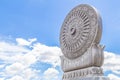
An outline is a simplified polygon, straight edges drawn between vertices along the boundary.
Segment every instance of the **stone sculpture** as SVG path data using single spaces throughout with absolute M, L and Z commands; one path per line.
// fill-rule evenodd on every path
M 64 72 L 63 76 L 63 80 L 109 80 L 108 78 L 103 76 L 103 72 L 101 67 L 103 63 L 104 59 L 104 53 L 103 55 L 104 46 L 99 44 L 101 38 L 102 30 L 102 21 L 100 16 L 97 10 L 93 7 L 87 4 L 83 4 L 79 5 L 70 11 L 66 17 L 62 26 L 60 34 L 60 43 L 61 49 L 64 55 L 62 56 L 61 57 L 61 65 L 62 69 Z

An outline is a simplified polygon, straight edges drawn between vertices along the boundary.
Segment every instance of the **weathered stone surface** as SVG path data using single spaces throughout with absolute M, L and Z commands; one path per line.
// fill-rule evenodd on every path
M 103 52 L 104 46 L 96 44 L 94 44 L 84 53 L 85 54 L 77 58 L 72 60 L 65 57 L 66 56 L 61 56 L 61 65 L 62 69 L 64 72 L 73 71 L 73 70 L 85 68 L 93 66 L 100 67 L 102 66 L 104 58 L 104 53 Z
M 87 77 L 94 76 L 92 77 L 97 76 L 103 76 L 103 71 L 101 67 L 88 67 L 90 68 L 86 68 L 72 71 L 66 72 L 63 74 L 63 80 L 65 79 L 66 80 L 77 78 Z
M 62 56 L 61 57 L 61 65 L 62 69 L 64 72 L 62 80 L 109 80 L 109 78 L 103 76 L 103 72 L 101 67 L 103 63 L 104 59 L 104 55 L 103 52 L 104 46 L 100 45 L 99 43 L 101 38 L 102 30 L 102 23 L 101 18 L 96 9 L 93 7 L 89 5 L 85 4 L 81 4 L 70 11 L 70 12 L 65 19 L 61 29 L 60 37 L 60 41 L 61 49 L 64 55 Z
M 107 77 L 103 76 L 90 76 L 92 77 L 86 77 L 76 78 L 66 79 L 62 79 L 65 80 L 111 80 Z
M 85 4 L 81 4 L 83 5 L 80 5 L 71 10 L 70 12 L 65 19 L 61 29 L 60 38 L 60 43 L 62 51 L 65 57 L 66 57 L 70 59 L 74 59 L 84 54 L 85 51 L 86 53 L 86 50 L 90 47 L 92 43 L 97 43 L 97 45 L 100 41 L 102 30 L 102 24 L 101 26 L 102 22 L 101 19 L 96 9 L 95 8 Z

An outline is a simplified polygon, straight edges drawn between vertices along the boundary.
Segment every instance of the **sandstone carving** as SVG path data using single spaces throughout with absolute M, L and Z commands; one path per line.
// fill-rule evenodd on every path
M 103 50 L 104 52 L 104 46 L 99 44 L 101 38 L 102 30 L 102 21 L 100 16 L 97 10 L 93 7 L 87 4 L 83 4 L 79 5 L 70 11 L 66 17 L 61 28 L 60 37 L 60 44 L 62 52 L 65 55 L 61 56 L 61 65 L 63 72 L 64 70 L 63 78 L 61 79 L 66 80 L 108 80 L 110 79 L 104 76 L 103 75 L 103 71 L 101 67 L 103 64 L 104 59 L 104 55 Z

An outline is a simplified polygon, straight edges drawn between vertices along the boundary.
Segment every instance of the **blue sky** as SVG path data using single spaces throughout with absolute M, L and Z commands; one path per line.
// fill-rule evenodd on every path
M 0 62 L 1 66 L 0 71 L 2 75 L 0 76 L 0 80 L 11 80 L 18 79 L 22 80 L 24 77 L 24 75 L 20 75 L 16 72 L 20 72 L 12 70 L 12 66 L 17 68 L 16 64 L 21 66 L 21 70 L 25 70 L 31 73 L 35 73 L 36 75 L 31 78 L 27 78 L 27 80 L 34 80 L 39 78 L 41 80 L 54 80 L 60 78 L 62 73 L 59 62 L 59 56 L 61 52 L 59 48 L 59 37 L 60 29 L 65 17 L 71 9 L 78 5 L 83 3 L 92 5 L 97 8 L 102 18 L 103 28 L 103 32 L 101 42 L 101 44 L 103 44 L 106 46 L 105 51 L 106 51 L 105 60 L 106 61 L 104 66 L 105 70 L 106 70 L 105 75 L 115 79 L 120 79 L 120 69 L 117 67 L 120 67 L 119 59 L 120 57 L 120 51 L 119 47 L 120 41 L 120 34 L 119 36 L 120 29 L 119 25 L 120 21 L 120 8 L 119 10 L 120 5 L 120 1 L 118 0 L 67 0 L 16 0 L 1 0 L 0 3 L 0 55 L 7 58 L 0 58 Z M 14 59 L 18 55 L 20 59 L 24 60 L 27 54 L 28 55 L 34 59 L 26 66 L 24 66 L 24 63 L 19 61 L 19 60 Z M 50 78 L 49 74 L 51 73 L 49 72 L 54 73 L 53 77 L 55 77 L 55 79 Z M 14 74 L 9 76 L 8 76 L 7 73 L 9 73 Z M 53 54 L 53 56 L 57 56 L 57 58 L 51 57 L 50 57 Z M 46 60 L 49 56 L 51 60 Z M 39 53 L 39 55 L 34 54 L 32 53 Z M 51 52 L 51 55 L 47 54 Z M 40 54 L 44 54 L 46 56 L 44 56 Z M 21 73 L 25 74 L 25 71 Z M 44 77 L 44 76 L 48 76 L 49 77 Z M 13 59 L 10 58 L 12 56 Z M 7 60 L 11 60 L 10 62 Z M 108 63 L 110 67 L 108 67 Z M 40 77 L 36 76 L 39 75 Z M 16 50 L 13 49 L 15 48 Z M 43 50 L 38 50 L 41 49 Z M 55 59 L 57 60 L 52 60 Z M 30 61 L 26 62 L 27 63 Z
M 59 0 L 61 1 L 53 0 L 49 1 L 43 0 L 22 0 L 18 1 L 14 0 L 5 0 L 0 1 L 0 12 L 1 10 L 0 17 L 0 25 L 1 29 L 0 34 L 2 36 L 10 36 L 14 38 L 21 37 L 26 39 L 31 38 L 37 38 L 39 42 L 51 46 L 59 46 L 59 35 L 61 26 L 65 17 L 70 10 L 77 5 L 83 3 L 87 3 L 92 5 L 96 7 L 100 13 L 102 17 L 103 21 L 103 34 L 102 38 L 101 43 L 106 45 L 106 50 L 114 52 L 119 53 L 120 51 L 118 43 L 120 43 L 119 39 L 120 37 L 120 36 L 118 36 L 120 28 L 119 29 L 119 25 L 120 21 L 119 20 L 120 16 L 119 1 L 110 1 L 106 0 L 104 1 L 100 0 L 94 1 L 96 0 L 80 0 L 82 1 L 76 0 L 64 0 L 66 1 Z

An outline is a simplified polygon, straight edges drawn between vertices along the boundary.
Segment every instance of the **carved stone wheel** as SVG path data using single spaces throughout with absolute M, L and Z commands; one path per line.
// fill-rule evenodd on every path
M 85 4 L 80 4 L 82 5 L 79 5 L 70 11 L 68 15 L 66 17 L 61 28 L 60 37 L 60 43 L 61 49 L 63 53 L 65 56 L 66 57 L 70 59 L 74 59 L 84 54 L 87 50 L 92 44 L 93 43 L 99 43 L 101 38 L 102 28 L 102 22 L 100 17 L 98 13 L 95 8 L 89 5 Z

